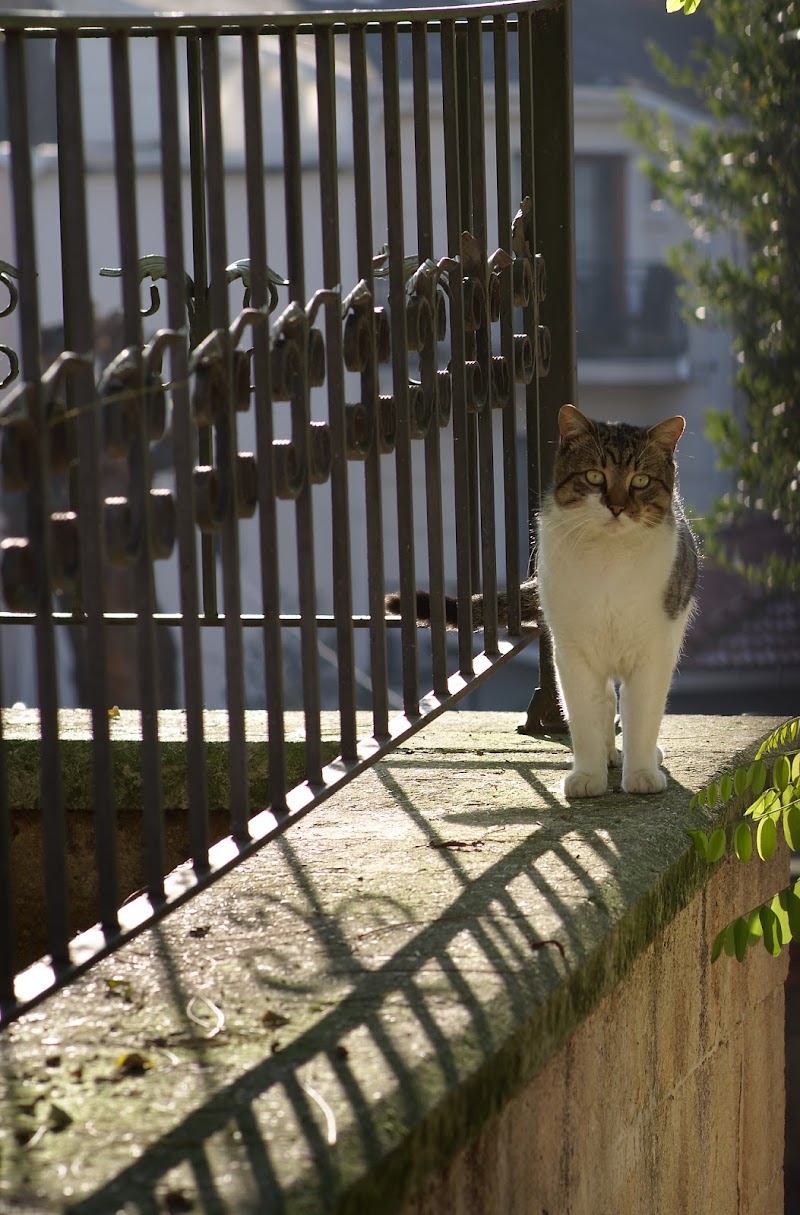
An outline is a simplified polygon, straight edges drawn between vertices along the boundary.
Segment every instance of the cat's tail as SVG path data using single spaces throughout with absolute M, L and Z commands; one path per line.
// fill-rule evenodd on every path
M 540 622 L 539 604 L 535 581 L 531 579 L 521 584 L 520 591 L 521 623 L 525 630 L 538 629 Z M 429 591 L 419 590 L 416 593 L 416 622 L 419 627 L 429 627 L 431 623 L 431 597 Z M 456 630 L 458 626 L 458 600 L 452 596 L 445 596 L 445 622 L 448 630 Z M 472 595 L 472 622 L 473 630 L 478 630 L 484 627 L 484 599 L 482 594 Z M 508 595 L 501 591 L 497 596 L 498 623 L 500 627 L 508 627 Z M 400 596 L 398 591 L 385 596 L 385 610 L 388 615 L 400 615 Z

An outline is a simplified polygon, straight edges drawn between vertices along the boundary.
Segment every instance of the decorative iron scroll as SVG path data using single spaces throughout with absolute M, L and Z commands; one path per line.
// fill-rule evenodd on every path
M 104 455 L 127 462 L 129 494 L 106 498 L 103 505 L 105 555 L 112 566 L 134 568 L 148 528 L 153 560 L 169 559 L 175 544 L 175 504 L 171 492 L 148 485 L 149 459 L 142 459 L 143 450 L 162 440 L 168 428 L 168 387 L 161 380 L 164 350 L 181 343 L 188 349 L 193 423 L 214 433 L 213 450 L 225 452 L 232 436 L 231 414 L 251 408 L 251 348 L 239 347 L 245 331 L 264 328 L 279 306 L 278 288 L 288 286 L 287 280 L 267 266 L 269 302 L 262 310 L 250 306 L 250 259 L 240 259 L 225 268 L 229 283 L 241 278 L 245 291 L 242 309 L 228 329 L 217 329 L 194 342 L 195 284 L 186 275 L 187 332 L 160 329 L 146 347 L 123 349 L 104 370 L 96 385 L 96 400 L 80 407 L 99 407 Z M 512 359 L 490 352 L 491 325 L 499 320 L 502 276 L 512 276 L 514 306 L 526 308 L 545 299 L 546 279 L 542 255 L 532 255 L 525 227 L 531 199 L 525 198 L 511 226 L 511 254 L 500 248 L 483 261 L 477 240 L 468 232 L 462 233 L 460 258 L 404 259 L 406 279 L 405 318 L 408 350 L 419 355 L 445 341 L 452 277 L 460 274 L 463 297 L 466 411 L 477 415 L 488 405 L 501 410 L 513 404 L 513 384 L 529 385 L 534 375 L 547 376 L 550 358 L 550 332 L 540 324 L 535 342 L 526 334 L 514 334 Z M 387 364 L 391 355 L 390 309 L 377 306 L 364 279 L 343 300 L 340 290 L 317 291 L 305 307 L 291 301 L 269 327 L 272 400 L 291 402 L 292 438 L 272 440 L 273 482 L 277 498 L 295 500 L 306 484 L 324 484 L 332 472 L 329 423 L 309 420 L 301 404 L 306 393 L 325 384 L 327 356 L 323 332 L 313 324 L 321 309 L 333 308 L 342 321 L 342 363 L 347 371 L 362 372 L 373 360 Z M 7 397 L 0 415 L 0 473 L 5 491 L 30 488 L 33 461 L 46 458 L 50 477 L 66 476 L 74 457 L 73 415 L 59 391 L 64 381 L 87 358 L 65 351 L 42 376 L 41 389 L 49 426 L 47 453 L 33 431 L 29 405 L 38 385 L 23 382 Z M 217 534 L 229 512 L 241 519 L 254 516 L 259 498 L 259 472 L 254 453 L 237 451 L 234 462 L 198 463 L 193 470 L 196 527 L 205 535 Z M 379 394 L 377 401 L 345 405 L 347 459 L 364 461 L 375 444 L 380 455 L 394 452 L 397 432 L 397 406 L 393 395 Z M 10 537 L 0 545 L 0 583 L 8 610 L 25 614 L 35 610 L 39 558 L 29 537 Z M 452 367 L 437 370 L 429 386 L 409 379 L 409 429 L 412 440 L 425 440 L 432 425 L 448 426 L 453 408 Z M 50 516 L 54 591 L 61 593 L 78 591 L 80 500 Z M 168 274 L 164 255 L 151 254 L 139 259 L 139 282 L 150 279 L 150 301 L 140 315 L 152 317 L 162 304 L 156 283 Z M 4 316 L 18 306 L 14 267 L 0 262 L 0 278 L 11 294 Z M 388 249 L 374 256 L 374 277 L 388 276 Z M 12 380 L 19 370 L 14 351 L 0 346 L 11 362 Z M 122 269 L 102 267 L 101 276 L 122 276 Z
M 19 278 L 19 271 L 8 262 L 0 260 L 0 281 L 7 290 L 9 298 L 5 308 L 0 309 L 0 319 L 9 316 L 17 307 L 19 300 L 19 292 L 13 280 Z M 9 369 L 5 377 L 0 380 L 0 391 L 12 383 L 19 376 L 19 361 L 17 353 L 12 348 L 5 344 L 0 344 L 0 352 L 8 361 Z

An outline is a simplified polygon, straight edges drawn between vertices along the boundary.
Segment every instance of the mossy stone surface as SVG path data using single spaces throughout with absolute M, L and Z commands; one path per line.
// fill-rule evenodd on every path
M 3 734 L 7 758 L 9 807 L 13 810 L 37 810 L 41 807 L 40 784 L 41 758 L 38 709 L 4 709 Z M 90 711 L 82 709 L 62 709 L 59 713 L 59 758 L 66 809 L 80 811 L 91 805 L 93 747 Z M 113 793 L 117 809 L 141 809 L 143 796 L 140 713 L 131 709 L 109 714 L 109 736 L 113 768 Z M 185 714 L 180 710 L 161 710 L 158 715 L 160 764 L 164 807 L 168 810 L 184 810 L 189 805 Z M 211 813 L 229 806 L 228 733 L 227 712 L 219 710 L 204 711 L 204 748 Z M 246 712 L 246 730 L 250 800 L 255 807 L 268 804 L 270 796 L 266 712 L 253 710 Z M 304 717 L 301 713 L 285 714 L 285 752 L 289 787 L 302 780 L 305 757 Z M 339 751 L 339 717 L 335 712 L 322 714 L 323 762 L 329 762 Z M 361 726 L 368 729 L 368 714 L 359 714 Z

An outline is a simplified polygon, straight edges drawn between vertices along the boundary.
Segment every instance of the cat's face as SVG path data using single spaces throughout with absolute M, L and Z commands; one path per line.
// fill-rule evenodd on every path
M 675 479 L 674 449 L 685 425 L 684 418 L 675 417 L 650 428 L 639 428 L 623 423 L 605 423 L 591 420 L 568 404 L 559 413 L 560 444 L 555 463 L 553 501 L 560 510 L 607 530 L 623 532 L 633 527 L 655 527 L 671 513 Z

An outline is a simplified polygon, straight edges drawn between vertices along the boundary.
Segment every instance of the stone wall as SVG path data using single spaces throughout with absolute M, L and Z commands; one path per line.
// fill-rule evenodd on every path
M 743 965 L 724 956 L 712 967 L 708 957 L 715 933 L 737 909 L 748 908 L 785 884 L 785 867 L 761 866 L 760 875 L 730 860 L 722 864 L 703 891 L 656 938 L 618 986 L 581 1025 L 563 1047 L 467 1148 L 462 1150 L 417 1199 L 407 1204 L 403 1215 L 599 1215 L 783 1215 L 783 1156 L 784 1060 L 782 1048 L 786 959 L 774 960 L 762 948 L 750 951 Z
M 775 722 L 750 718 L 667 718 L 662 738 L 670 780 L 664 795 L 631 798 L 613 787 L 605 797 L 568 805 L 559 789 L 569 758 L 564 740 L 520 737 L 512 714 L 451 713 L 434 723 L 292 828 L 0 1033 L 0 1210 L 140 1215 L 189 1210 L 246 1215 L 639 1215 L 778 1215 L 782 1211 L 784 962 L 754 949 L 743 966 L 725 957 L 710 966 L 710 942 L 725 923 L 786 883 L 787 859 L 707 867 L 695 857 L 686 828 L 712 824 L 719 811 L 689 808 L 691 792 L 750 754 Z

